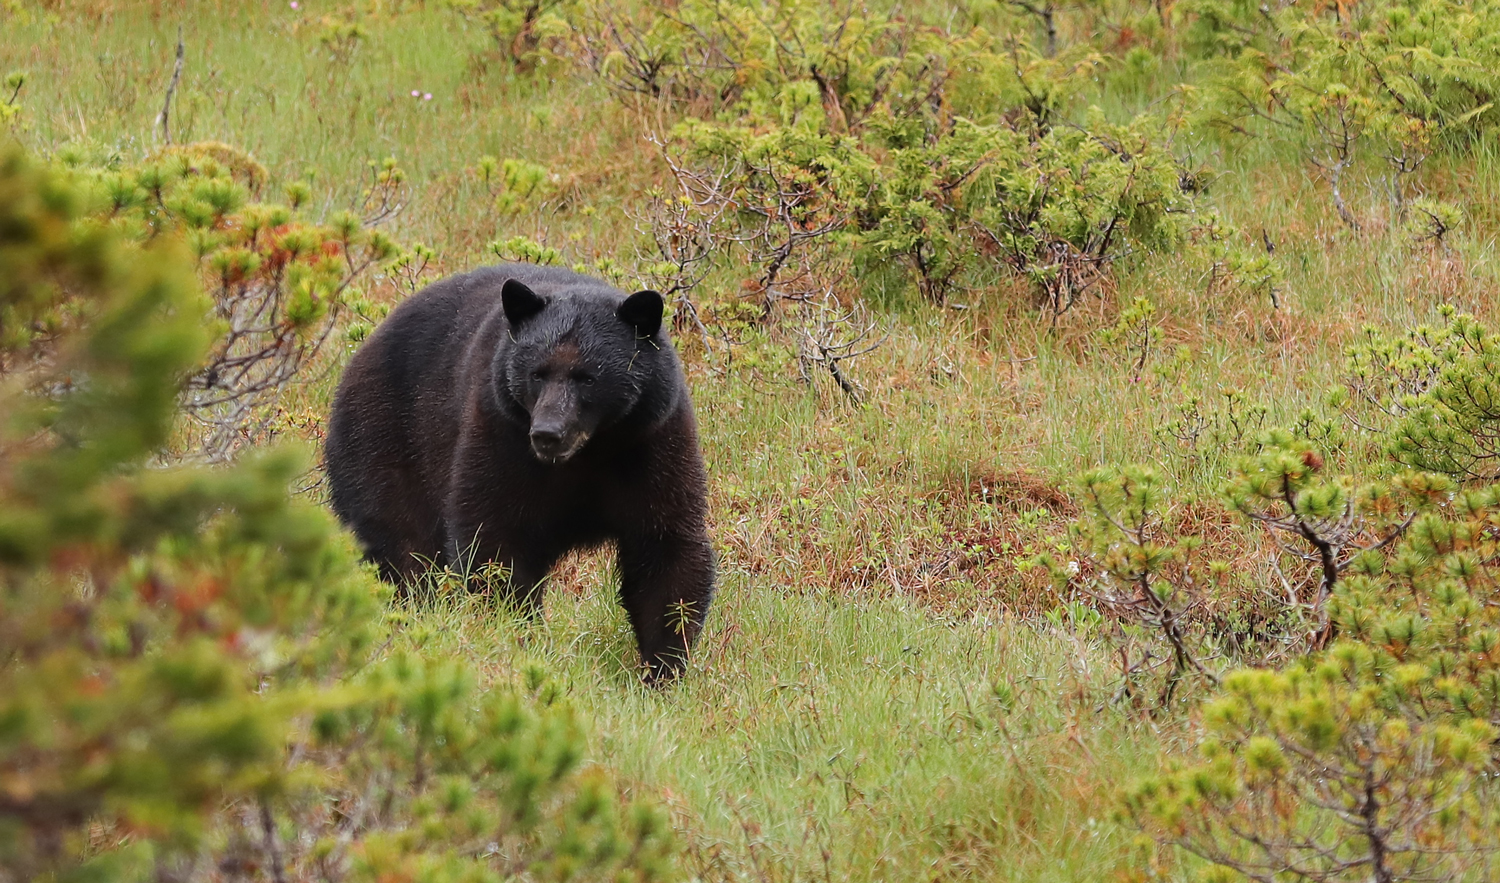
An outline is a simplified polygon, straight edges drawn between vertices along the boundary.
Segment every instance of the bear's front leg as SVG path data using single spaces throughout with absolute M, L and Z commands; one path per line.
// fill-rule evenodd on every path
M 711 546 L 705 537 L 635 537 L 620 540 L 619 560 L 622 577 L 621 599 L 631 621 L 642 659 L 648 669 L 646 681 L 653 684 L 672 679 L 686 666 L 689 651 L 701 632 L 714 591 L 714 558 Z

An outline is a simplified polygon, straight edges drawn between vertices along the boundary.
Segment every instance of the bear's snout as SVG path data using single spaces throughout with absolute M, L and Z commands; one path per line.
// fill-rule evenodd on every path
M 576 391 L 566 382 L 546 384 L 532 409 L 529 433 L 530 447 L 537 458 L 545 462 L 557 464 L 565 461 L 574 455 L 588 439 L 590 434 L 582 414 Z
M 543 461 L 553 463 L 562 463 L 574 455 L 588 439 L 588 433 L 576 430 L 571 432 L 560 426 L 542 426 L 534 425 L 529 433 L 530 445 L 534 454 Z

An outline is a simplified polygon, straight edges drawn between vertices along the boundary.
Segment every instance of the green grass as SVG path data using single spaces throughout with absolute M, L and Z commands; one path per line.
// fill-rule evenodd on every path
M 101 3 L 96 17 L 79 10 L 64 19 L 36 14 L 9 21 L 0 45 L 0 69 L 31 72 L 23 94 L 22 141 L 48 152 L 67 144 L 97 159 L 137 159 L 161 146 L 156 121 L 171 72 L 179 22 L 187 57 L 170 120 L 174 142 L 223 140 L 247 150 L 269 167 L 274 199 L 278 187 L 299 179 L 311 180 L 321 207 L 330 212 L 356 204 L 367 181 L 366 162 L 394 155 L 411 176 L 415 199 L 392 229 L 404 239 L 438 243 L 450 267 L 481 259 L 485 244 L 503 234 L 534 233 L 539 218 L 501 219 L 470 170 L 482 155 L 524 158 L 582 178 L 596 212 L 565 217 L 570 242 L 616 239 L 629 227 L 620 210 L 648 147 L 621 120 L 610 97 L 566 75 L 553 82 L 473 63 L 490 38 L 458 17 L 437 11 L 366 20 L 368 37 L 345 59 L 323 45 L 321 16 L 337 10 L 312 2 L 300 13 L 281 2 L 257 6 L 227 2 L 182 2 L 149 16 L 141 3 Z M 434 96 L 430 101 L 409 94 L 414 90 Z
M 703 880 L 854 880 L 971 879 L 1052 881 L 1105 879 L 1139 860 L 1100 785 L 1154 771 L 1154 752 L 1168 734 L 1100 708 L 1099 668 L 1109 664 L 1088 643 L 1061 629 L 1041 628 L 998 616 L 940 625 L 904 599 L 854 601 L 831 594 L 795 594 L 729 569 L 691 671 L 671 691 L 653 692 L 636 683 L 626 622 L 607 590 L 605 569 L 589 558 L 581 574 L 553 591 L 545 624 L 530 628 L 497 616 L 483 600 L 441 600 L 414 610 L 409 639 L 424 652 L 461 652 L 498 680 L 523 682 L 518 673 L 538 664 L 591 722 L 596 757 L 617 771 L 629 788 L 659 795 L 672 810 L 687 849 L 685 866 Z
M 784 363 L 739 361 L 727 374 L 684 338 L 712 484 L 713 534 L 722 559 L 723 584 L 692 672 L 679 687 L 657 694 L 636 686 L 627 629 L 601 558 L 572 560 L 556 576 L 544 626 L 521 628 L 475 601 L 445 601 L 407 611 L 406 639 L 425 652 L 463 654 L 501 683 L 539 662 L 589 720 L 594 760 L 672 808 L 688 851 L 685 867 L 703 880 L 1137 880 L 1147 861 L 1116 814 L 1119 788 L 1179 750 L 1183 719 L 1156 726 L 1109 702 L 1115 662 L 1095 632 L 1070 626 L 1041 571 L 1022 567 L 1038 551 L 1063 548 L 1071 475 L 1104 462 L 1151 462 L 1199 506 L 1173 518 L 1211 520 L 1229 454 L 1187 451 L 1159 431 L 1191 396 L 1212 406 L 1230 388 L 1268 407 L 1271 426 L 1319 405 L 1340 371 L 1343 344 L 1366 323 L 1391 328 L 1427 319 L 1446 301 L 1493 319 L 1499 174 L 1493 145 L 1428 170 L 1433 195 L 1465 200 L 1472 220 L 1446 254 L 1421 248 L 1375 222 L 1360 236 L 1343 229 L 1306 165 L 1282 150 L 1202 141 L 1216 206 L 1253 237 L 1265 231 L 1288 275 L 1280 310 L 1250 294 L 1207 294 L 1193 252 L 1139 256 L 1121 275 L 1111 299 L 1084 305 L 1053 333 L 1035 312 L 987 293 L 979 309 L 939 312 L 898 294 L 885 298 L 886 345 L 848 368 L 870 394 L 867 407 L 852 408 L 823 376 L 807 388 Z M 644 136 L 662 120 L 622 108 L 602 88 L 559 65 L 525 77 L 482 57 L 488 37 L 432 4 L 367 4 L 365 41 L 344 61 L 320 44 L 320 16 L 334 9 L 308 0 L 299 14 L 283 3 L 91 3 L 67 15 L 0 18 L 0 71 L 28 69 L 19 137 L 32 148 L 135 161 L 150 153 L 179 23 L 188 49 L 172 127 L 177 141 L 220 140 L 246 147 L 272 172 L 272 189 L 309 178 L 323 210 L 357 203 L 368 161 L 394 155 L 410 175 L 411 203 L 392 232 L 436 246 L 445 272 L 486 262 L 488 241 L 520 234 L 547 241 L 576 261 L 629 253 L 636 243 L 631 212 L 662 170 Z M 1166 364 L 1179 344 L 1192 353 L 1180 370 L 1132 383 L 1127 356 L 1100 345 L 1097 331 L 1138 294 L 1156 302 L 1165 338 L 1152 365 Z M 560 175 L 566 199 L 514 216 L 500 215 L 472 168 L 482 154 L 536 161 Z M 1242 585 L 1255 586 L 1266 572 L 1264 550 L 1244 534 L 1228 534 L 1216 552 L 1236 556 Z M 327 379 L 295 396 L 315 439 L 332 385 Z M 1355 201 L 1378 222 L 1381 201 L 1372 179 L 1351 188 Z M 1143 100 L 1100 96 L 1116 118 Z M 1367 462 L 1373 451 L 1355 444 L 1346 457 Z

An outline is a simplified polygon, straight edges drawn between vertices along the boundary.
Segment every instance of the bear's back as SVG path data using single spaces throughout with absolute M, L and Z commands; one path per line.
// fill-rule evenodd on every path
M 504 278 L 490 280 L 487 274 L 466 274 L 437 282 L 398 305 L 352 357 L 336 392 L 324 449 L 332 509 L 374 550 L 391 550 L 374 558 L 404 559 L 414 555 L 435 558 L 441 549 L 441 508 L 460 414 L 476 383 L 483 383 L 483 373 L 465 364 L 464 355 L 476 345 L 476 337 L 495 337 L 503 324 L 498 290 Z
M 388 429 L 392 423 L 408 426 L 451 411 L 462 383 L 462 357 L 467 344 L 488 325 L 501 321 L 497 283 L 493 292 L 482 280 L 469 280 L 462 276 L 437 282 L 400 304 L 362 345 L 351 360 L 337 389 L 330 427 L 329 451 L 360 427 L 350 422 L 357 417 L 361 423 L 380 422 Z

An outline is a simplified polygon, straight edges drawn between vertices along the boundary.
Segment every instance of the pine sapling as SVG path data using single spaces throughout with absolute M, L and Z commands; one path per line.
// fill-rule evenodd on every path
M 1193 614 L 1203 605 L 1205 576 L 1195 555 L 1202 542 L 1192 537 L 1176 539 L 1164 536 L 1160 514 L 1166 495 L 1155 473 L 1138 465 L 1120 468 L 1095 470 L 1081 476 L 1084 516 L 1072 528 L 1075 547 L 1093 561 L 1101 577 L 1081 584 L 1081 590 L 1109 613 L 1138 625 L 1156 640 L 1166 644 L 1166 657 L 1159 657 L 1149 649 L 1133 660 L 1125 647 L 1121 649 L 1125 679 L 1121 694 L 1131 696 L 1136 680 L 1165 668 L 1155 706 L 1159 711 L 1169 708 L 1183 679 L 1193 674 L 1214 685 L 1218 678 L 1201 660 L 1202 637 L 1195 628 Z M 1049 562 L 1056 578 L 1066 585 L 1073 575 Z

